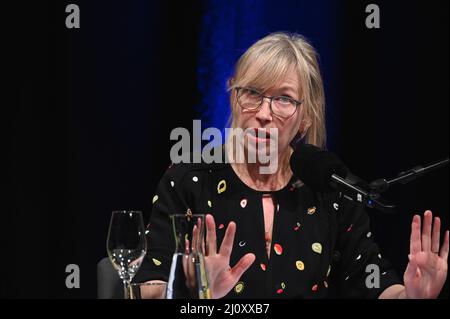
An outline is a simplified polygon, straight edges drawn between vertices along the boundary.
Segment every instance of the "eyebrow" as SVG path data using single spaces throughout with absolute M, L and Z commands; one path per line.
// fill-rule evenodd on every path
M 297 96 L 298 92 L 291 86 L 287 85 L 284 85 L 276 89 L 276 91 L 283 91 L 288 92 L 293 94 L 291 95 Z M 248 86 L 248 88 L 250 88 L 261 93 L 265 90 L 258 88 L 254 86 Z
M 298 93 L 293 87 L 289 86 L 282 86 L 282 87 L 275 89 L 278 91 L 288 91 L 294 94 L 295 95 L 299 94 Z
M 282 86 L 278 88 L 276 89 L 278 90 L 290 90 L 294 92 L 295 92 L 295 90 L 292 86 L 284 85 L 286 86 Z

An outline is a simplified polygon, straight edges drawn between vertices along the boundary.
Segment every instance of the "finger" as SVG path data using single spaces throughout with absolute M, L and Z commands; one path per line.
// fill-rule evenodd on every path
M 192 244 L 191 248 L 193 253 L 196 253 L 196 248 L 198 240 L 197 227 L 197 225 L 195 225 L 193 226 L 192 237 Z
M 183 273 L 186 274 L 187 272 L 188 265 L 189 259 L 189 255 L 185 255 L 182 259 Z
M 434 223 L 432 229 L 431 247 L 431 251 L 434 253 L 439 253 L 440 239 L 440 232 L 441 222 L 439 217 L 435 217 L 434 219 Z
M 196 281 L 195 274 L 195 265 L 194 257 L 191 255 L 189 259 L 187 261 L 187 271 L 185 272 L 186 280 L 187 287 L 191 289 L 195 287 L 195 279 Z
M 424 214 L 424 218 L 421 239 L 422 237 L 422 251 L 427 252 L 431 251 L 431 235 L 432 219 L 432 215 L 431 211 L 427 210 Z
M 203 222 L 201 218 L 198 218 L 197 223 L 197 230 L 198 228 L 197 235 L 197 248 L 200 250 L 199 253 L 203 254 L 205 249 L 204 250 L 205 244 L 203 230 L 204 228 L 202 224 Z
M 185 243 L 185 254 L 188 255 L 190 254 L 190 243 L 189 239 L 186 238 Z
M 219 251 L 219 254 L 228 257 L 231 255 L 234 240 L 236 228 L 236 224 L 234 222 L 230 222 L 226 230 L 226 232 Z
M 189 250 L 190 252 L 189 245 L 190 243 L 188 239 L 186 239 L 185 242 L 185 254 L 182 258 L 182 262 L 184 274 L 188 273 L 187 272 L 188 266 L 189 260 L 190 262 L 189 255 Z
M 197 219 L 197 235 L 195 239 L 195 248 L 200 251 L 197 252 L 200 253 L 201 253 L 203 237 L 202 219 L 200 217 L 198 218 Z
M 248 268 L 252 265 L 256 258 L 256 257 L 253 253 L 249 253 L 245 255 L 244 255 L 232 269 L 231 272 L 235 279 L 237 281 Z
M 410 254 L 415 254 L 420 252 L 421 250 L 421 238 L 420 234 L 421 224 L 421 219 L 419 215 L 415 215 L 412 222 L 411 227 L 410 249 Z
M 206 228 L 207 230 L 206 239 L 207 255 L 213 254 L 217 253 L 216 234 L 216 226 L 214 218 L 212 215 L 208 214 L 206 217 Z
M 415 270 L 414 273 L 413 273 L 416 278 L 420 278 L 421 276 L 421 271 L 414 256 L 410 259 L 413 269 Z
M 409 258 L 409 262 L 407 266 L 407 268 L 404 275 L 404 279 L 412 279 L 414 278 L 416 274 L 418 269 L 417 264 L 415 261 L 414 256 L 410 254 L 408 257 Z
M 202 238 L 202 243 L 201 248 L 202 250 L 201 252 L 204 256 L 205 254 L 205 240 L 206 239 Z
M 449 245 L 449 231 L 446 231 L 443 245 L 442 245 L 440 253 L 440 257 L 446 260 L 448 259 Z

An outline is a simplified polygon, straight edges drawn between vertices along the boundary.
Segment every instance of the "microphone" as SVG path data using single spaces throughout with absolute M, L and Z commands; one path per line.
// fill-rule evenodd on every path
M 315 190 L 322 192 L 330 192 L 336 189 L 331 182 L 333 180 L 333 176 L 337 176 L 344 180 L 347 176 L 348 170 L 344 164 L 335 154 L 321 149 L 320 148 L 310 144 L 302 144 L 296 148 L 290 158 L 290 166 L 293 173 L 305 183 Z
M 360 178 L 350 173 L 348 169 L 342 161 L 333 153 L 310 144 L 300 144 L 295 148 L 290 160 L 290 167 L 294 174 L 303 182 L 315 191 L 327 193 L 327 192 L 340 191 L 346 197 L 372 208 L 377 208 L 385 212 L 390 212 L 395 206 L 383 202 L 380 198 L 379 193 L 372 191 L 366 182 Z

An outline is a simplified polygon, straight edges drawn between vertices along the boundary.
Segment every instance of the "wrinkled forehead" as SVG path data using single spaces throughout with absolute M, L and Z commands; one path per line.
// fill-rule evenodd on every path
M 256 88 L 263 91 L 267 91 L 282 86 L 288 86 L 299 93 L 301 91 L 297 64 L 296 60 L 289 54 L 281 54 L 281 53 L 274 56 L 268 55 L 260 55 L 247 60 L 248 61 L 247 65 L 242 65 L 242 69 L 237 79 L 237 86 L 246 86 Z

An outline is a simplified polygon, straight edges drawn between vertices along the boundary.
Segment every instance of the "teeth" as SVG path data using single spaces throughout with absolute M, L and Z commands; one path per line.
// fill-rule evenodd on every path
M 261 138 L 269 138 L 269 134 L 266 130 L 260 129 L 256 129 L 254 132 L 254 136 Z
M 255 129 L 248 130 L 248 134 L 254 137 L 264 139 L 270 139 L 271 137 L 269 131 L 264 129 L 259 129 L 255 128 Z

